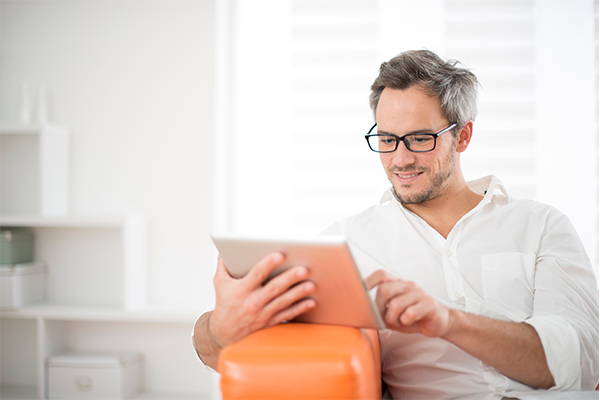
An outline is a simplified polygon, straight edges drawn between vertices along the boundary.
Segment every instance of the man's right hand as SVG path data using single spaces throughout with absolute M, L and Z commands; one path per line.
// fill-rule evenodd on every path
M 314 282 L 307 280 L 309 273 L 308 269 L 303 266 L 292 267 L 262 285 L 272 272 L 283 263 L 285 256 L 280 253 L 271 253 L 256 264 L 247 275 L 239 279 L 234 278 L 229 274 L 220 256 L 214 280 L 214 284 L 216 295 L 216 302 L 215 309 L 210 316 L 207 326 L 207 333 L 216 344 L 221 348 L 242 339 L 249 334 L 257 330 L 290 320 L 316 307 L 316 301 L 308 297 L 315 292 L 316 286 Z

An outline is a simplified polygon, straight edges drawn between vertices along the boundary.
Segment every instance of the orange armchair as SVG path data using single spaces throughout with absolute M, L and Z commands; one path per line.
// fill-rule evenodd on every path
M 223 349 L 220 354 L 218 367 L 221 375 L 220 383 L 223 400 L 236 399 L 381 399 L 380 349 L 377 330 L 372 330 L 338 326 L 295 323 L 286 323 L 255 332 L 244 339 Z

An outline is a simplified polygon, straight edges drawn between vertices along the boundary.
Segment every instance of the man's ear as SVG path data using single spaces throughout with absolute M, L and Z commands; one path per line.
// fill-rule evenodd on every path
M 464 152 L 467 148 L 470 142 L 472 137 L 473 127 L 473 123 L 474 122 L 470 121 L 464 125 L 459 134 L 457 140 L 458 138 L 457 144 L 456 151 L 460 153 Z

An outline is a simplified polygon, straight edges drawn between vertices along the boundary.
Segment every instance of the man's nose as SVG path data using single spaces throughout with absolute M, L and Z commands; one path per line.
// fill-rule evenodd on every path
M 400 167 L 413 164 L 415 160 L 415 153 L 410 151 L 407 147 L 403 140 L 399 142 L 397 149 L 393 153 L 393 161 L 395 165 Z

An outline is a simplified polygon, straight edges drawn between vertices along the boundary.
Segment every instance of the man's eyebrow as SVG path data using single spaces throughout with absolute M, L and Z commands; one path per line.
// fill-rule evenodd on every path
M 399 135 L 392 133 L 386 131 L 380 130 L 377 131 L 378 134 L 392 135 L 401 137 L 406 135 L 415 134 L 430 134 L 437 133 L 430 129 L 424 128 L 425 129 L 421 129 L 410 131 L 402 135 Z

